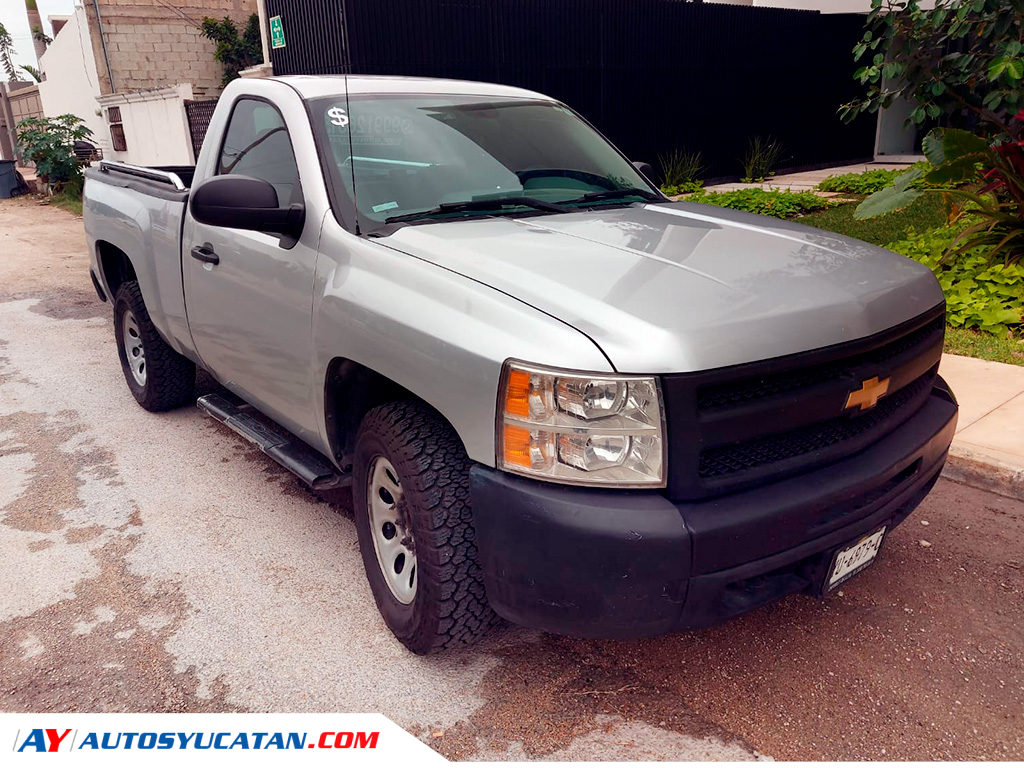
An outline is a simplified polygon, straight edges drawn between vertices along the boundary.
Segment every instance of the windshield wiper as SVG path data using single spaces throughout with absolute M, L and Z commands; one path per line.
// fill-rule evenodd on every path
M 559 203 L 564 205 L 571 204 L 577 204 L 629 197 L 640 197 L 645 200 L 650 201 L 659 201 L 664 198 L 648 190 L 640 188 L 622 188 L 620 189 L 604 190 L 587 193 L 578 198 L 567 200 L 559 201 Z
M 571 210 L 562 205 L 547 202 L 533 198 L 520 196 L 508 196 L 456 202 L 442 203 L 433 209 L 388 217 L 384 220 L 386 224 L 412 220 L 450 213 L 499 210 L 509 206 L 527 207 L 548 212 L 564 213 Z

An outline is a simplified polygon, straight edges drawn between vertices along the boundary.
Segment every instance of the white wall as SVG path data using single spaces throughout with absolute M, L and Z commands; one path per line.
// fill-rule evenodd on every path
M 183 101 L 193 97 L 191 84 L 180 84 L 165 88 L 103 96 L 99 100 L 105 111 L 112 105 L 120 108 L 127 147 L 125 152 L 107 151 L 104 158 L 141 165 L 189 165 L 194 163 Z
M 103 148 L 105 153 L 110 145 L 109 135 L 102 117 L 96 114 L 98 109 L 99 83 L 84 9 L 79 8 L 54 38 L 39 61 L 47 79 L 38 85 L 44 113 L 48 118 L 70 113 L 82 118 L 93 133 L 92 142 Z
M 90 38 L 85 10 L 77 7 L 75 13 L 54 38 L 41 60 L 41 65 L 47 79 L 38 85 L 44 113 L 48 118 L 71 112 L 82 119 L 93 132 L 92 141 L 102 148 L 106 159 L 147 165 L 192 164 L 193 160 L 183 100 L 193 98 L 192 85 L 184 84 L 151 90 L 101 96 L 96 62 Z M 125 133 L 127 152 L 113 151 L 106 109 L 111 106 L 119 106 Z

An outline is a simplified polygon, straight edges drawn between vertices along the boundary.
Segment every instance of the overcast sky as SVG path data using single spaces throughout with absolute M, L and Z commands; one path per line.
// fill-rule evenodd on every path
M 24 0 L 0 0 L 0 21 L 12 36 L 16 53 L 14 60 L 17 65 L 26 64 L 37 66 L 33 45 L 25 8 Z M 52 30 L 47 20 L 48 15 L 70 15 L 74 10 L 74 0 L 37 0 L 37 6 L 43 22 L 43 27 L 46 34 L 52 36 Z

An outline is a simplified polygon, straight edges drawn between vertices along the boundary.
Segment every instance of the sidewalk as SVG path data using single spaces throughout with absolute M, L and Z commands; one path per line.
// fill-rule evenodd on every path
M 951 479 L 1014 498 L 1024 499 L 1024 367 L 947 354 L 942 357 L 940 373 L 950 385 L 959 402 L 960 410 L 958 426 L 944 474 Z
M 706 187 L 706 191 L 721 192 L 752 188 L 790 190 L 795 192 L 802 191 L 813 191 L 819 183 L 829 176 L 850 173 L 860 173 L 868 170 L 885 169 L 904 169 L 909 168 L 909 164 L 900 164 L 876 162 L 827 168 L 810 171 L 782 175 L 773 177 L 762 183 L 743 183 L 739 182 L 714 185 Z M 819 193 L 825 196 L 832 196 L 839 193 Z

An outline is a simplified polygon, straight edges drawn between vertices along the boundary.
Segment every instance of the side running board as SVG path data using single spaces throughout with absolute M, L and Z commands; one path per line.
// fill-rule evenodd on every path
M 345 487 L 351 484 L 351 475 L 341 473 L 321 454 L 297 438 L 278 427 L 271 426 L 252 413 L 252 407 L 242 401 L 219 394 L 211 394 L 198 398 L 197 407 L 216 420 L 224 424 L 240 435 L 256 445 L 264 453 L 294 474 L 313 490 L 326 490 Z

